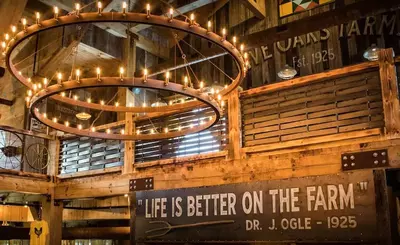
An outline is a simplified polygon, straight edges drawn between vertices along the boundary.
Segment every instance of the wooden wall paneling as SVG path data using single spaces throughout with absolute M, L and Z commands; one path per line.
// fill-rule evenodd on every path
M 231 159 L 240 159 L 241 157 L 240 153 L 241 153 L 240 149 L 242 144 L 241 143 L 241 133 L 240 133 L 242 128 L 241 123 L 241 118 L 239 97 L 239 93 L 237 89 L 229 94 L 228 99 L 228 112 L 229 110 L 228 118 L 229 122 L 228 133 L 229 138 L 228 153 L 228 157 Z
M 383 107 L 385 122 L 385 133 L 389 138 L 394 137 L 398 137 L 400 132 L 400 112 L 399 95 L 396 68 L 394 60 L 394 54 L 393 49 L 385 49 L 379 51 L 379 67 L 381 83 L 382 91 L 382 95 Z

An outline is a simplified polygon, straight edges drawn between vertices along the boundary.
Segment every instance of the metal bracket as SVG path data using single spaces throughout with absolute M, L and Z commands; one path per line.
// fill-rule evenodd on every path
M 388 167 L 389 163 L 387 149 L 370 151 L 365 152 L 349 153 L 342 154 L 341 158 L 342 160 L 342 171 L 347 171 L 361 169 L 377 168 L 384 167 Z
M 154 188 L 154 178 L 152 177 L 148 177 L 150 178 L 132 179 L 130 181 L 129 186 L 129 190 L 132 191 L 136 191 L 153 190 Z

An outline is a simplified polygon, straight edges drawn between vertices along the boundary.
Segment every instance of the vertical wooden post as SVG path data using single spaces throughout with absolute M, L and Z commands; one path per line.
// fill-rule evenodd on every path
M 228 129 L 229 137 L 228 158 L 232 160 L 237 160 L 241 158 L 240 149 L 241 151 L 241 114 L 239 97 L 239 93 L 237 89 L 233 90 L 228 96 L 228 125 L 229 131 Z
M 136 38 L 132 35 L 128 35 L 125 44 L 124 50 L 126 55 L 124 58 L 126 65 L 127 74 L 129 77 L 133 77 L 136 69 Z M 134 156 L 134 141 L 125 141 L 124 164 L 122 173 L 125 174 L 133 172 Z M 128 134 L 133 134 L 135 131 L 135 124 L 133 120 L 133 113 L 125 113 L 125 132 Z M 128 101 L 134 97 L 132 96 L 127 96 L 130 91 L 126 91 L 126 99 L 125 104 L 130 103 L 134 103 L 134 101 Z
M 399 137 L 400 129 L 400 111 L 399 96 L 397 79 L 396 74 L 396 69 L 394 59 L 394 53 L 393 49 L 385 49 L 379 51 L 379 67 L 381 83 L 383 106 L 384 115 L 385 123 L 385 133 L 387 137 L 391 138 L 395 137 Z
M 389 207 L 388 190 L 385 170 L 374 170 L 374 182 L 376 197 L 375 203 L 376 203 L 377 222 L 378 234 L 380 242 L 379 244 L 384 245 L 391 245 L 392 243 L 391 223 Z
M 50 140 L 49 142 L 50 162 L 47 168 L 47 174 L 54 177 L 55 179 L 59 172 L 59 164 L 60 145 L 60 141 L 57 139 L 53 140 Z
M 46 239 L 46 245 L 60 245 L 62 241 L 62 231 L 63 203 L 60 201 L 54 200 L 54 196 L 52 192 L 52 195 L 47 199 L 42 201 L 42 220 L 46 221 L 48 225 L 49 229 L 49 232 L 48 239 Z
M 137 203 L 136 197 L 136 193 L 135 191 L 131 191 L 129 194 L 130 214 L 131 214 L 130 221 L 130 244 L 132 245 L 136 245 L 136 237 L 135 233 L 136 221 L 136 201 Z

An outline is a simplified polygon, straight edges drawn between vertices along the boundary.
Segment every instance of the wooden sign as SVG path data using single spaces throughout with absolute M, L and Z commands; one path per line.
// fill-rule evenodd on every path
M 249 77 L 245 82 L 244 88 L 256 87 L 282 80 L 276 74 L 287 64 L 295 68 L 298 72 L 298 76 L 302 76 L 319 73 L 324 71 L 338 68 L 367 61 L 363 56 L 364 52 L 373 45 L 383 48 L 393 48 L 396 54 L 400 55 L 400 11 L 394 11 L 353 21 L 344 24 L 297 36 L 268 45 L 249 50 L 249 54 L 251 62 L 251 67 Z
M 144 191 L 136 193 L 136 217 L 135 224 L 137 241 L 175 241 L 179 242 L 208 241 L 232 241 L 237 242 L 252 241 L 353 241 L 374 242 L 378 240 L 374 179 L 372 171 L 360 171 L 352 173 L 344 173 L 336 175 L 310 177 L 226 185 L 207 187 L 158 191 Z

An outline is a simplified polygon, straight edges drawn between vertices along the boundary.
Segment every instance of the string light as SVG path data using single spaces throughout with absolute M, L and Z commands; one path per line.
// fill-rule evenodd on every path
M 7 33 L 3 36 L 5 36 L 5 40 L 8 41 L 10 38 L 9 34 Z
M 23 18 L 22 21 L 23 28 L 26 33 L 26 28 L 27 22 L 26 18 Z
M 56 6 L 54 6 L 53 10 L 54 8 L 54 19 L 58 19 L 59 12 L 59 8 Z
M 49 79 L 45 78 L 43 80 L 43 85 L 45 89 L 47 88 L 48 84 L 48 80 Z
M 142 81 L 147 82 L 148 74 L 148 70 L 145 68 L 143 71 L 144 79 L 143 77 L 144 80 Z
M 15 34 L 17 30 L 16 26 L 12 25 L 11 28 L 12 33 Z
M 168 70 L 165 74 L 165 80 L 164 85 L 167 86 L 169 82 L 170 78 L 170 73 Z
M 81 8 L 79 3 L 76 3 L 75 6 L 75 10 L 77 17 L 79 17 L 80 11 Z
M 224 86 L 224 89 L 227 89 L 228 87 L 228 85 L 226 83 Z
M 115 102 L 115 107 L 118 107 L 119 106 L 119 102 Z
M 52 121 L 55 123 L 57 123 L 57 118 L 55 116 Z
M 233 36 L 232 40 L 233 44 L 233 48 L 237 47 L 236 46 L 237 41 L 237 37 L 235 36 Z
M 195 21 L 195 17 L 194 13 L 191 13 L 190 18 L 190 24 L 191 26 L 194 25 Z
M 100 103 L 102 105 L 104 105 L 105 104 L 103 100 L 101 100 Z
M 97 80 L 100 81 L 101 79 L 100 74 L 101 76 L 101 71 L 100 67 L 98 67 L 96 68 Z
M 146 107 L 146 102 L 143 102 L 143 107 Z
M 227 34 L 226 31 L 227 33 L 226 28 L 223 28 L 222 31 L 222 37 L 221 41 L 225 41 L 226 39 Z
M 150 18 L 150 5 L 148 2 L 146 6 L 147 18 Z
M 188 78 L 186 75 L 184 78 L 184 89 L 186 89 L 188 84 Z
M 33 84 L 33 91 L 36 91 L 37 89 L 37 84 Z
M 97 4 L 98 8 L 98 14 L 101 15 L 102 7 L 102 2 L 100 1 L 99 0 Z
M 111 132 L 110 128 L 109 130 L 108 128 L 106 131 L 107 134 L 110 134 Z
M 46 118 L 47 118 L 47 113 L 43 113 L 43 117 Z
M 209 21 L 207 23 L 207 32 L 211 32 L 212 30 L 212 23 L 213 22 Z
M 125 130 L 123 129 L 120 130 L 121 135 L 124 135 L 125 134 Z
M 125 71 L 124 67 L 121 66 L 119 70 L 121 82 L 123 80 L 123 76 Z
M 164 128 L 164 132 L 167 133 L 169 132 L 168 128 Z
M 6 42 L 4 40 L 1 44 L 2 48 L 5 49 L 6 47 Z
M 123 2 L 122 3 L 122 12 L 125 17 L 127 7 L 127 3 L 125 1 Z
M 174 11 L 173 8 L 170 8 L 169 11 L 169 21 L 172 22 L 173 18 Z
M 170 102 L 169 100 L 169 105 L 172 105 L 173 103 L 172 99 Z
M 240 47 L 240 52 L 243 53 L 244 51 L 244 44 L 241 44 Z
M 36 24 L 39 25 L 40 25 L 40 13 L 38 12 L 36 12 Z
M 150 132 L 150 134 L 154 134 L 154 129 L 151 129 Z
M 80 75 L 81 73 L 79 69 L 77 69 L 76 72 L 76 79 L 79 84 L 80 81 Z
M 201 81 L 199 86 L 201 91 L 202 89 L 203 91 L 204 86 L 204 82 L 202 81 Z
M 225 105 L 225 101 L 222 100 L 221 102 L 221 106 L 223 109 Z
M 181 126 L 178 126 L 178 131 L 181 131 Z
M 244 59 L 247 60 L 248 60 L 248 53 L 246 51 L 244 54 Z
M 40 83 L 38 83 L 37 86 L 39 90 L 42 88 L 42 84 Z
M 33 93 L 32 94 L 32 90 L 28 90 L 27 93 L 28 96 L 31 97 Z
M 219 102 L 222 98 L 220 94 L 219 93 L 217 97 L 217 98 Z
M 211 91 L 210 91 L 213 96 L 215 93 L 215 89 L 213 88 L 211 88 Z
M 87 101 L 87 103 L 91 103 L 91 98 L 88 98 Z
M 137 135 L 140 135 L 141 132 L 140 129 L 137 129 L 136 132 Z
M 57 75 L 57 77 L 58 81 L 57 81 L 60 86 L 62 85 L 62 73 L 59 72 Z
M 94 132 L 96 131 L 95 127 L 91 127 L 91 131 Z
M 65 97 L 66 93 L 65 95 L 65 92 L 61 92 L 61 96 L 64 97 Z
M 78 96 L 76 95 L 74 95 L 73 98 L 74 100 L 78 100 Z
M 70 125 L 68 121 L 65 121 L 64 125 L 67 127 L 69 127 L 69 125 Z
M 77 127 L 79 130 L 82 130 L 82 125 L 80 124 L 78 124 Z

